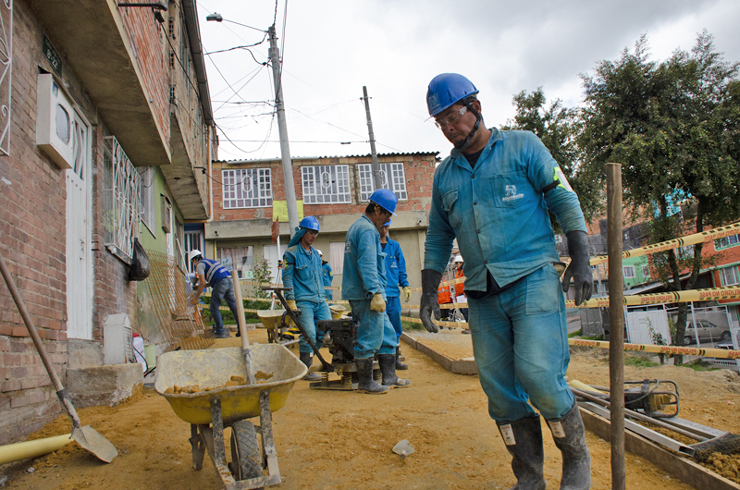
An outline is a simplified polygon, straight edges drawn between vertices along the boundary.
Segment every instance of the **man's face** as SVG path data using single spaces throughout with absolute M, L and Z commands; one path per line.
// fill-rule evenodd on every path
M 476 121 L 476 116 L 471 112 L 462 104 L 456 103 L 439 114 L 435 117 L 435 121 L 446 138 L 454 145 L 456 145 L 463 142 L 467 136 L 472 130 Z M 473 100 L 473 106 L 476 110 L 480 109 L 475 105 L 479 102 Z
M 310 247 L 313 243 L 318 234 L 318 231 L 308 229 L 304 234 L 301 239 L 301 241 L 306 247 Z
M 390 225 L 386 225 L 388 226 L 381 226 L 379 229 L 379 231 L 381 239 L 383 239 L 386 237 L 387 237 Z
M 458 270 L 461 270 L 463 267 L 463 262 L 457 262 L 456 265 Z
M 369 218 L 379 231 L 383 226 L 390 218 L 392 214 L 383 208 L 377 205 L 372 215 L 369 216 Z

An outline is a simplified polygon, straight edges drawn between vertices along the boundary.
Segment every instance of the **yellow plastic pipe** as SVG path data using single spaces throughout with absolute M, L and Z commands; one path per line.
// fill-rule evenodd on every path
M 0 446 L 0 465 L 19 460 L 37 457 L 57 450 L 72 441 L 71 434 L 67 434 L 41 439 L 17 443 L 4 446 Z

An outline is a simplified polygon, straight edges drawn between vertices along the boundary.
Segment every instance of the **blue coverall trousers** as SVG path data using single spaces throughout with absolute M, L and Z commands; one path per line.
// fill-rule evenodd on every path
M 386 305 L 386 314 L 394 329 L 396 337 L 396 345 L 398 345 L 398 341 L 402 334 L 401 311 L 401 306 L 400 297 L 396 296 L 397 297 L 388 297 Z
M 327 304 L 325 301 L 316 302 L 300 300 L 296 300 L 296 306 L 301 312 L 298 318 L 301 325 L 319 350 L 323 344 L 324 331 L 318 331 L 317 326 L 317 322 L 323 320 L 331 320 L 331 313 Z M 302 334 L 299 341 L 299 352 L 304 353 L 315 353 L 310 345 Z
M 234 285 L 230 276 L 218 281 L 212 288 L 210 303 L 209 308 L 214 321 L 213 332 L 217 334 L 224 332 L 223 320 L 219 309 L 222 299 L 225 299 L 230 310 L 238 323 L 238 312 L 234 292 Z
M 396 350 L 397 342 L 395 330 L 388 317 L 385 312 L 378 312 L 371 310 L 370 306 L 371 300 L 350 300 L 350 304 L 352 311 L 360 320 L 357 337 L 354 347 L 354 357 L 357 359 L 364 359 L 374 357 L 375 353 L 382 354 L 395 354 Z
M 499 423 L 506 423 L 536 415 L 531 406 L 527 403 L 529 398 L 545 419 L 561 418 L 574 406 L 574 397 L 564 379 L 570 359 L 569 352 L 564 298 L 558 273 L 553 265 L 547 265 L 519 280 L 513 287 L 497 295 L 478 300 L 469 297 L 470 327 L 476 363 L 482 387 L 488 398 L 490 416 Z

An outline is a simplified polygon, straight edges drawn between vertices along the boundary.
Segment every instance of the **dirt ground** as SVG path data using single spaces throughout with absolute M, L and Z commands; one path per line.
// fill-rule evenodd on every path
M 412 385 L 378 397 L 350 392 L 310 390 L 306 381 L 296 383 L 285 407 L 272 415 L 282 484 L 273 488 L 286 490 L 309 489 L 508 489 L 515 481 L 510 469 L 510 457 L 488 412 L 486 401 L 476 377 L 450 373 L 423 354 L 407 346 L 402 348 L 410 368 L 404 375 L 412 380 Z M 102 463 L 72 442 L 57 452 L 27 462 L 12 471 L 4 489 L 62 489 L 99 488 L 108 490 L 221 488 L 221 482 L 207 455 L 201 472 L 192 470 L 189 425 L 176 416 L 165 399 L 150 388 L 138 398 L 117 406 L 80 409 L 81 422 L 92 426 L 116 445 L 120 455 L 110 464 Z M 696 372 L 688 368 L 669 366 L 647 368 L 626 366 L 625 380 L 656 378 L 678 382 L 681 398 L 681 417 L 730 432 L 740 433 L 740 377 L 732 371 Z M 686 490 L 691 488 L 653 465 L 628 453 L 626 459 L 627 489 Z M 609 386 L 607 350 L 574 350 L 568 376 L 593 385 Z M 456 359 L 473 356 L 469 337 L 458 330 L 443 330 L 437 337 L 414 331 L 415 337 Z M 591 433 L 586 434 L 592 457 L 593 490 L 610 490 L 610 445 Z M 549 488 L 559 488 L 560 456 L 545 425 L 545 473 Z M 70 422 L 64 415 L 32 437 L 56 435 L 70 430 Z M 402 439 L 410 441 L 416 452 L 404 459 L 390 451 Z M 250 341 L 266 343 L 265 330 L 250 331 Z M 240 345 L 237 338 L 218 340 L 214 348 Z

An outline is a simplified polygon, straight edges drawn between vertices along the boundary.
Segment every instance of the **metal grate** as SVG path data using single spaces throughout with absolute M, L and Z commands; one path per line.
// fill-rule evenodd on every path
M 180 348 L 186 350 L 204 349 L 214 344 L 214 339 L 201 337 L 205 329 L 202 318 L 197 308 L 188 304 L 186 276 L 178 266 L 175 258 L 158 252 L 147 251 L 151 268 L 150 276 L 145 280 L 151 300 L 151 306 L 158 321 L 160 333 L 163 340 L 162 353 Z

